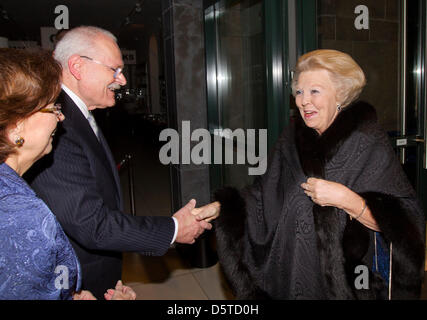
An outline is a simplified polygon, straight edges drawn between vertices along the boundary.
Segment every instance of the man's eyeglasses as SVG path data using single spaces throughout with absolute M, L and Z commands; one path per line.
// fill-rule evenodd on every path
M 39 110 L 39 112 L 46 113 L 52 113 L 56 115 L 56 116 L 60 116 L 62 115 L 61 108 L 61 104 L 57 103 L 51 106 L 48 106 Z
M 115 80 L 123 72 L 123 68 L 120 67 L 116 68 L 111 67 L 101 62 L 91 58 L 87 56 L 81 56 L 79 57 L 87 59 L 97 64 L 102 65 L 114 71 L 114 75 L 113 76 Z

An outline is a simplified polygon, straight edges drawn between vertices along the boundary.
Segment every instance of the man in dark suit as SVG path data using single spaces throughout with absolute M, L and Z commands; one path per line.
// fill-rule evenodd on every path
M 65 117 L 62 128 L 58 129 L 54 151 L 48 163 L 43 161 L 27 178 L 39 196 L 47 203 L 58 219 L 71 241 L 80 261 L 83 273 L 83 287 L 93 293 L 97 298 L 101 298 L 106 289 L 113 288 L 117 280 L 121 278 L 122 251 L 138 252 L 145 255 L 163 255 L 174 241 L 191 244 L 206 229 L 211 229 L 210 224 L 191 213 L 195 205 L 194 199 L 171 217 L 137 217 L 122 213 L 122 201 L 118 173 L 110 150 L 102 133 L 91 114 L 91 110 L 113 106 L 115 102 L 114 90 L 126 85 L 126 79 L 122 72 L 123 64 L 121 53 L 114 36 L 107 31 L 93 27 L 78 27 L 70 31 L 58 42 L 54 54 L 63 67 L 63 90 L 57 102 L 62 103 L 62 111 Z

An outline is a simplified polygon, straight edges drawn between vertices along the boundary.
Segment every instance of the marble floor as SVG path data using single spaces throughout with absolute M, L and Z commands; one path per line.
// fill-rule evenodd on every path
M 171 248 L 166 255 L 159 257 L 148 257 L 133 253 L 124 253 L 122 280 L 134 289 L 137 294 L 137 299 L 146 300 L 231 300 L 233 296 L 223 275 L 219 264 L 217 263 L 208 268 L 200 268 L 192 267 L 188 261 L 184 258 L 177 249 Z M 111 136 L 109 141 L 117 161 L 123 158 L 125 154 L 132 154 L 134 177 L 136 215 L 154 215 L 171 216 L 171 210 L 169 171 L 168 167 L 161 164 L 158 159 L 158 151 L 153 143 L 143 137 L 123 139 L 117 136 Z M 129 197 L 129 177 L 125 166 L 120 172 L 123 193 L 128 212 L 130 212 Z M 427 272 L 421 299 L 427 300 Z

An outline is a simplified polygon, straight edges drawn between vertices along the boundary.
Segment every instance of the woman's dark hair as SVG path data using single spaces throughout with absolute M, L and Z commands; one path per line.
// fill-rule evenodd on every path
M 46 106 L 56 101 L 61 89 L 61 78 L 62 70 L 60 65 L 52 56 L 50 52 L 42 50 L 35 52 L 31 52 L 21 49 L 0 49 L 0 163 L 3 163 L 12 153 L 16 151 L 16 146 L 8 137 L 8 129 L 12 127 L 22 120 Z

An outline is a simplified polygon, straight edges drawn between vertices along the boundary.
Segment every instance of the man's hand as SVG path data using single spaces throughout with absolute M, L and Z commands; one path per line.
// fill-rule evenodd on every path
M 220 203 L 217 201 L 208 204 L 204 206 L 197 208 L 195 208 L 191 211 L 198 221 L 205 220 L 203 221 L 209 222 L 219 217 L 220 211 L 220 207 L 221 207 Z
M 179 243 L 189 244 L 193 244 L 196 238 L 198 238 L 204 231 L 206 229 L 210 230 L 212 227 L 212 225 L 204 220 L 198 221 L 191 211 L 194 209 L 196 202 L 193 198 L 182 208 L 173 215 L 178 221 L 178 232 L 175 241 Z

